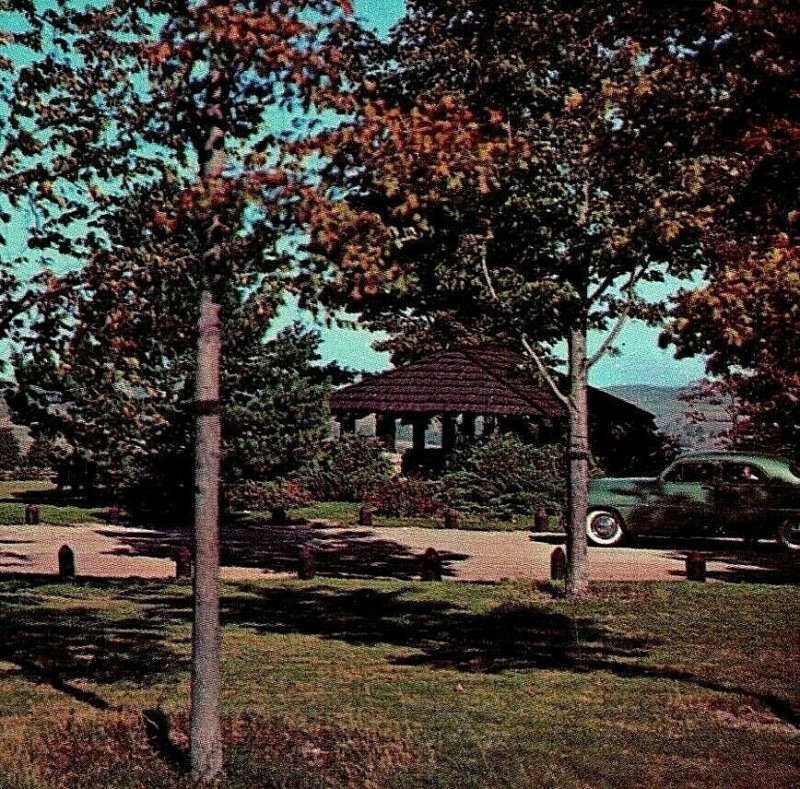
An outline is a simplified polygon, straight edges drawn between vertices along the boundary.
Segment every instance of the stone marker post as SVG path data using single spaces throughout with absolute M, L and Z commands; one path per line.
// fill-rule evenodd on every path
M 558 546 L 551 552 L 550 563 L 550 580 L 557 581 L 565 580 L 566 576 L 566 566 L 567 562 L 564 547 Z
M 298 549 L 298 578 L 304 580 L 312 579 L 315 577 L 314 554 L 312 546 L 304 542 Z
M 191 549 L 187 546 L 183 545 L 178 548 L 175 553 L 176 571 L 175 577 L 179 579 L 188 579 L 192 578 L 192 554 Z
M 374 508 L 369 505 L 364 505 L 359 509 L 358 524 L 359 526 L 373 527 L 373 520 Z
M 706 582 L 706 559 L 702 554 L 691 552 L 686 555 L 686 577 L 687 581 Z
M 59 577 L 62 579 L 74 579 L 76 574 L 76 564 L 74 551 L 66 544 L 61 546 L 58 552 L 58 557 Z

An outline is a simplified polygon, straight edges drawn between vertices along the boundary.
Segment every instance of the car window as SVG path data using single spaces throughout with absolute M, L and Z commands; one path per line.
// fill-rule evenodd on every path
M 734 462 L 723 462 L 721 465 L 721 479 L 726 482 L 735 483 L 742 483 L 763 481 L 766 477 L 762 469 L 750 463 Z
M 688 461 L 676 464 L 668 470 L 664 477 L 665 481 L 678 482 L 709 482 L 714 480 L 715 474 L 715 464 L 710 462 Z

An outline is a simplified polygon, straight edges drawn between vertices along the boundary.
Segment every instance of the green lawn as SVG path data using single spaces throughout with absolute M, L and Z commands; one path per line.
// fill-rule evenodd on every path
M 674 583 L 596 585 L 593 600 L 572 606 L 527 583 L 488 585 L 325 581 L 230 584 L 223 589 L 224 707 L 226 723 L 227 787 L 642 787 L 792 787 L 800 770 L 800 685 L 797 681 L 800 591 L 797 587 Z M 190 586 L 176 582 L 97 581 L 60 585 L 47 578 L 0 578 L 0 787 L 188 787 L 177 767 L 184 759 L 190 627 Z M 141 711 L 153 722 L 166 715 L 172 723 L 171 745 L 148 736 Z
M 24 524 L 25 508 L 28 503 L 39 505 L 40 523 L 59 525 L 74 525 L 104 520 L 107 511 L 105 507 L 90 506 L 69 498 L 69 494 L 56 493 L 56 485 L 46 481 L 10 481 L 0 483 L 0 525 Z
M 36 492 L 49 492 L 55 490 L 55 486 L 51 483 L 47 481 L 37 480 L 31 481 L 0 481 L 0 499 L 16 498 L 21 494 Z
M 290 512 L 291 518 L 307 520 L 335 520 L 350 525 L 357 523 L 360 504 L 348 502 L 320 502 L 307 507 L 295 509 Z M 534 516 L 518 516 L 511 520 L 503 520 L 484 515 L 461 513 L 458 520 L 458 528 L 465 530 L 520 531 L 528 531 L 534 528 Z M 376 528 L 385 527 L 412 527 L 439 529 L 444 527 L 444 516 L 440 514 L 432 517 L 393 517 L 378 515 L 373 516 L 373 524 Z M 547 530 L 555 532 L 562 531 L 558 518 L 551 517 Z M 250 518 L 259 519 L 269 519 L 269 513 L 253 513 Z
M 0 482 L 0 525 L 23 524 L 25 504 L 31 502 L 40 505 L 40 518 L 42 522 L 60 525 L 79 524 L 103 520 L 106 514 L 106 508 L 77 505 L 65 498 L 61 501 L 54 496 L 55 486 L 48 482 L 30 481 Z M 356 525 L 361 504 L 351 502 L 329 501 L 291 510 L 289 515 L 292 520 L 311 520 L 336 521 L 345 526 Z M 464 530 L 527 531 L 534 529 L 534 516 L 519 516 L 511 520 L 503 520 L 483 515 L 460 513 L 457 527 Z M 412 527 L 438 529 L 444 527 L 443 514 L 432 517 L 402 518 L 375 515 L 373 519 L 374 527 Z M 241 520 L 250 523 L 268 523 L 271 519 L 271 512 L 251 512 Z M 554 532 L 562 531 L 558 518 L 552 517 L 547 528 Z

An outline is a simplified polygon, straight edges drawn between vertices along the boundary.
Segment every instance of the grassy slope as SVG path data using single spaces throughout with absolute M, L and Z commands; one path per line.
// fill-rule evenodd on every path
M 600 584 L 593 600 L 573 608 L 526 584 L 503 585 L 364 583 L 327 581 L 235 584 L 224 588 L 225 711 L 230 721 L 229 786 L 637 787 L 641 786 L 790 787 L 800 769 L 800 689 L 797 680 L 800 590 L 793 587 L 676 584 Z M 151 755 L 137 711 L 159 706 L 179 721 L 173 739 L 181 745 L 188 680 L 190 588 L 180 583 L 117 581 L 56 585 L 46 578 L 0 580 L 0 786 L 180 786 L 169 762 Z

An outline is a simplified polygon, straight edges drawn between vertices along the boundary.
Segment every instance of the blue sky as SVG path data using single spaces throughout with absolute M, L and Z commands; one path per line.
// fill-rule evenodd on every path
M 703 359 L 676 361 L 670 352 L 659 349 L 657 344 L 658 330 L 633 321 L 622 332 L 617 343 L 622 355 L 604 358 L 596 365 L 590 377 L 592 385 L 604 387 L 621 384 L 642 383 L 669 386 L 680 386 L 694 381 L 703 376 Z M 356 369 L 379 371 L 389 366 L 388 355 L 376 352 L 370 347 L 375 337 L 366 332 L 340 329 L 321 329 L 323 337 L 322 352 L 325 361 L 336 359 L 340 364 Z M 385 33 L 403 12 L 404 0 L 354 0 L 355 12 L 379 32 Z M 10 251 L 15 255 L 25 244 L 25 228 L 15 227 L 8 235 Z M 297 317 L 296 312 L 285 309 L 280 322 L 285 324 Z M 601 339 L 591 338 L 596 345 Z M 5 349 L 0 344 L 0 356 Z

